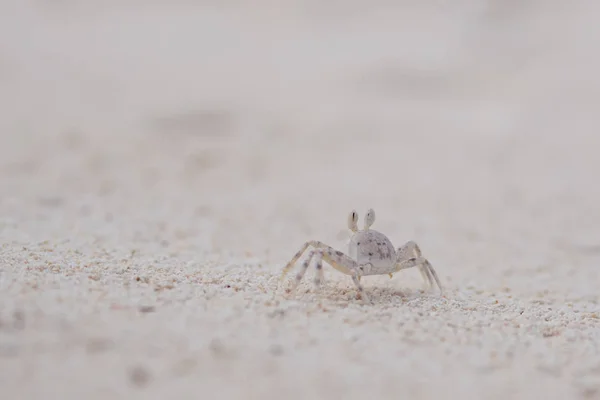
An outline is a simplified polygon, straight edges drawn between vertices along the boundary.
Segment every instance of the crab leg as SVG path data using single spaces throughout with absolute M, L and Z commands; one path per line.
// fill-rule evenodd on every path
M 422 269 L 422 274 L 426 274 L 428 282 L 431 284 L 433 283 L 432 276 L 439 288 L 441 292 L 443 289 L 436 272 L 435 271 L 427 259 L 423 257 L 418 257 L 401 261 L 396 263 L 395 271 L 398 271 L 414 267 L 418 267 Z
M 294 256 L 286 265 L 283 270 L 280 279 L 281 281 L 287 275 L 294 265 L 302 255 L 306 251 L 309 246 L 319 249 L 327 248 L 330 247 L 319 241 L 307 241 L 301 248 Z
M 324 260 L 334 268 L 341 272 L 352 276 L 353 281 L 358 290 L 359 294 L 364 297 L 364 291 L 363 287 L 360 283 L 361 271 L 363 270 L 363 266 L 358 264 L 355 260 L 351 258 L 342 252 L 334 250 L 335 249 L 329 247 L 329 248 L 320 251 L 322 254 Z

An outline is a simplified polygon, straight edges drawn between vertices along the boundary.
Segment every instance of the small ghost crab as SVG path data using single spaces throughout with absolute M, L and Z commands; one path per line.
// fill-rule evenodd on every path
M 353 233 L 349 243 L 347 255 L 319 241 L 307 241 L 284 268 L 281 278 L 282 280 L 309 247 L 313 247 L 296 276 L 292 289 L 293 292 L 303 278 L 309 266 L 311 259 L 315 262 L 316 274 L 314 282 L 317 289 L 319 288 L 323 279 L 323 271 L 322 264 L 323 260 L 341 273 L 351 276 L 354 283 L 358 290 L 358 297 L 364 296 L 364 291 L 360 281 L 362 276 L 375 275 L 388 275 L 392 277 L 394 273 L 407 268 L 418 267 L 423 278 L 430 288 L 436 283 L 440 290 L 443 290 L 437 274 L 428 260 L 424 258 L 418 245 L 413 241 L 408 242 L 396 250 L 388 237 L 383 233 L 370 229 L 375 220 L 375 213 L 373 209 L 369 209 L 365 217 L 363 230 L 358 229 L 358 215 L 355 210 L 351 211 L 348 217 L 348 227 Z

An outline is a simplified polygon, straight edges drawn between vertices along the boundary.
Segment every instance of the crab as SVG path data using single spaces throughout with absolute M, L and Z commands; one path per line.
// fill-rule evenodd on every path
M 409 241 L 396 250 L 391 241 L 386 235 L 370 228 L 375 221 L 375 213 L 373 209 L 369 209 L 365 215 L 363 231 L 358 229 L 358 214 L 354 209 L 348 214 L 348 227 L 352 233 L 348 247 L 348 255 L 329 246 L 319 241 L 312 240 L 305 243 L 284 268 L 280 280 L 284 278 L 307 249 L 312 248 L 297 274 L 291 290 L 293 292 L 302 280 L 312 259 L 316 270 L 314 282 L 315 288 L 319 289 L 323 279 L 323 260 L 338 271 L 351 277 L 358 291 L 357 298 L 364 297 L 364 289 L 360 282 L 362 276 L 377 275 L 389 275 L 391 279 L 394 273 L 408 268 L 417 267 L 426 283 L 432 288 L 435 282 L 442 293 L 443 289 L 436 272 L 428 260 L 424 258 L 418 245 L 413 241 Z

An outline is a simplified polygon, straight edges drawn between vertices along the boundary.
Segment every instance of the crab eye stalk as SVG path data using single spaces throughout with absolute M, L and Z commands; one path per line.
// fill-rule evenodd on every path
M 348 218 L 348 227 L 352 232 L 356 232 L 358 229 L 357 222 L 358 224 L 358 213 L 354 210 L 352 210 L 349 215 Z
M 364 224 L 365 226 L 365 230 L 369 229 L 373 224 L 375 220 L 375 213 L 373 209 L 369 209 L 365 217 Z

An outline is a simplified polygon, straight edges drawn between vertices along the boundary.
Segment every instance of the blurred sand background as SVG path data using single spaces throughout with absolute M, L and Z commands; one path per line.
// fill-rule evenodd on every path
M 535 399 L 600 398 L 599 299 L 600 225 L 599 138 L 600 3 L 592 1 L 283 1 L 4 1 L 0 2 L 0 391 L 1 399 L 365 399 Z M 446 288 L 443 297 L 436 291 L 426 291 L 417 270 L 362 280 L 374 304 L 357 302 L 351 279 L 326 266 L 323 291 L 314 293 L 311 269 L 294 298 L 276 285 L 281 269 L 306 240 L 316 239 L 346 251 L 346 214 L 355 207 L 362 217 L 370 206 L 378 213 L 374 228 L 389 234 L 396 246 L 415 239 L 437 270 Z

